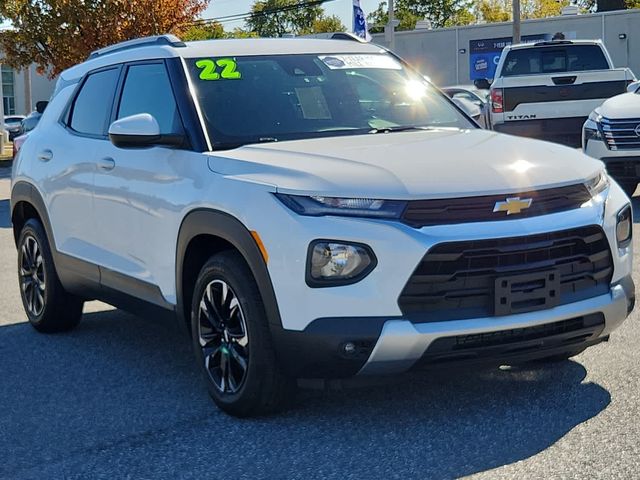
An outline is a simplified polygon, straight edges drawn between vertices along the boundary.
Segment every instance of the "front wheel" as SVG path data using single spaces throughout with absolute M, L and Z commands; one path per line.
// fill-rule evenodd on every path
M 193 341 L 197 361 L 203 370 L 209 393 L 216 405 L 230 415 L 244 417 L 268 414 L 282 409 L 295 393 L 293 380 L 284 376 L 278 367 L 263 303 L 254 278 L 242 256 L 236 252 L 224 252 L 211 257 L 201 270 L 196 285 L 192 304 L 191 321 Z

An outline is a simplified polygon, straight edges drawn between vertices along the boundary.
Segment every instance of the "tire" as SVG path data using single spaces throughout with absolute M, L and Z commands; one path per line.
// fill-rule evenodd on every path
M 295 394 L 295 381 L 282 374 L 278 366 L 263 303 L 251 271 L 240 254 L 232 250 L 213 255 L 200 271 L 195 287 L 191 313 L 191 330 L 196 359 L 204 375 L 210 396 L 219 408 L 232 416 L 243 417 L 266 415 L 283 409 Z
M 21 231 L 18 242 L 18 277 L 22 301 L 30 323 L 37 330 L 44 333 L 51 333 L 69 331 L 78 325 L 82 316 L 83 300 L 65 291 L 59 280 L 46 234 L 40 222 L 35 219 L 28 219 Z
M 634 181 L 625 181 L 619 183 L 621 187 L 627 195 L 627 196 L 632 197 L 636 190 L 638 185 L 638 182 Z

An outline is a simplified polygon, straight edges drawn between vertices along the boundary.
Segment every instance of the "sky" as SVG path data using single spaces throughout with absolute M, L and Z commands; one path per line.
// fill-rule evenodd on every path
M 249 13 L 254 2 L 253 0 L 210 0 L 209 6 L 202 16 L 204 18 L 216 18 L 231 15 Z M 341 18 L 343 24 L 350 30 L 352 26 L 352 0 L 332 0 L 325 3 L 323 7 L 328 15 L 336 15 Z M 361 6 L 364 11 L 365 15 L 367 15 L 376 9 L 381 0 L 361 0 Z M 236 27 L 244 27 L 244 21 L 237 22 L 224 22 L 225 29 L 230 30 Z M 8 26 L 0 22 L 0 28 Z
M 202 15 L 205 18 L 216 18 L 229 15 L 249 13 L 254 0 L 211 0 L 209 7 Z M 325 3 L 323 7 L 328 15 L 336 15 L 341 18 L 343 24 L 349 29 L 351 29 L 352 21 L 352 0 L 332 0 Z M 361 6 L 364 11 L 365 15 L 367 15 L 376 9 L 381 0 L 361 0 Z M 244 22 L 224 22 L 225 29 L 230 30 L 236 27 L 242 27 Z

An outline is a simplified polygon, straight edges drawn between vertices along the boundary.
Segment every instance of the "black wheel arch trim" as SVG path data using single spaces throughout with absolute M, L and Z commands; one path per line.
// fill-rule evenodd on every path
M 15 215 L 17 206 L 22 202 L 29 204 L 39 216 L 45 230 L 58 275 L 64 288 L 75 293 L 85 284 L 99 285 L 100 279 L 99 267 L 71 256 L 60 253 L 57 248 L 53 231 L 44 200 L 37 188 L 28 182 L 20 181 L 12 187 L 10 208 L 12 224 Z M 14 236 L 17 244 L 17 237 L 20 233 L 15 231 L 14 224 Z
M 259 248 L 250 232 L 240 220 L 227 213 L 212 209 L 194 209 L 184 217 L 179 232 L 176 253 L 176 276 L 177 312 L 183 322 L 190 321 L 191 300 L 185 301 L 185 294 L 183 287 L 184 260 L 190 242 L 197 237 L 203 235 L 208 235 L 219 238 L 227 242 L 239 251 L 247 263 L 253 275 L 262 298 L 270 327 L 282 327 L 282 323 L 274 289 L 266 263 Z

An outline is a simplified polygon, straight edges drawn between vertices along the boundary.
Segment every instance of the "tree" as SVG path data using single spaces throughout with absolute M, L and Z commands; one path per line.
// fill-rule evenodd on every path
M 226 33 L 227 38 L 258 38 L 258 34 L 255 32 L 237 27 L 232 31 Z
M 185 41 L 189 41 L 204 40 L 224 38 L 227 36 L 222 25 L 216 21 L 208 23 L 197 23 L 189 27 L 181 34 L 180 38 Z
M 388 22 L 388 7 L 387 2 L 381 2 L 375 11 L 371 12 L 367 18 L 371 34 L 372 33 L 380 33 L 384 31 L 384 27 Z M 405 8 L 394 7 L 394 13 L 395 17 L 400 23 L 395 29 L 399 31 L 406 30 L 412 30 L 415 28 L 417 21 L 421 19 Z
M 478 13 L 480 17 L 484 22 L 488 23 L 505 22 L 510 21 L 512 16 L 510 2 L 503 0 L 481 0 L 478 5 Z
M 398 30 L 413 30 L 418 20 L 425 19 L 429 20 L 434 28 L 440 28 L 448 26 L 463 25 L 475 22 L 475 17 L 471 11 L 474 0 L 397 0 L 394 9 L 395 16 L 400 22 Z M 388 10 L 386 2 L 382 2 L 376 11 L 369 15 L 369 22 L 377 27 L 372 32 L 382 31 L 388 20 Z
M 319 6 L 299 6 L 309 0 L 258 0 L 253 5 L 251 15 L 247 21 L 248 28 L 262 37 L 280 37 L 287 33 L 296 35 L 332 31 L 344 31 L 345 28 L 336 16 L 325 17 L 323 8 Z
M 560 16 L 562 8 L 570 4 L 570 0 L 521 0 L 521 12 L 522 19 L 532 19 L 545 18 L 553 16 Z
M 53 78 L 63 70 L 86 59 L 91 51 L 122 41 L 148 35 L 171 33 L 179 34 L 187 30 L 194 20 L 208 5 L 209 0 L 38 0 L 0 0 L 0 15 L 11 23 L 12 29 L 0 33 L 0 49 L 4 54 L 4 62 L 15 68 L 23 68 L 35 62 L 40 73 L 46 72 Z
M 339 18 L 335 14 L 330 16 L 322 16 L 314 21 L 311 32 L 309 33 L 321 33 L 342 32 L 346 31 L 346 28 Z

